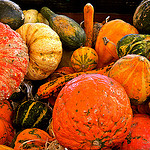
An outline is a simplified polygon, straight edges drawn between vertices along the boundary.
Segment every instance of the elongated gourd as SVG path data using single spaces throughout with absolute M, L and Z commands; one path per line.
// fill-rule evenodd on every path
M 84 6 L 84 30 L 86 35 L 86 39 L 85 46 L 90 47 L 92 47 L 92 43 L 93 33 L 93 26 L 94 12 L 94 6 L 93 8 L 92 4 L 88 3 Z
M 81 72 L 65 75 L 61 77 L 55 79 L 48 82 L 47 82 L 39 87 L 35 96 L 35 98 L 39 98 L 44 99 L 49 97 L 62 88 L 67 82 L 76 77 L 82 74 L 90 73 L 91 74 L 93 73 L 105 75 L 107 76 L 108 75 L 108 71 L 110 70 L 114 63 L 114 62 L 102 68 L 93 70 L 91 71 Z
M 52 11 L 47 7 L 42 7 L 40 11 L 41 13 L 49 22 L 50 27 L 58 34 L 62 42 L 63 46 L 69 50 L 74 50 L 80 47 L 80 46 L 84 46 L 86 38 L 86 35 L 84 30 L 77 22 L 70 18 L 64 15 L 60 15 L 55 13 Z

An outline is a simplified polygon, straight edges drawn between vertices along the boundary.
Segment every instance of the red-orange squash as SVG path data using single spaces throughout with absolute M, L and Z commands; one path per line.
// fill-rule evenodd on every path
M 99 149 L 103 150 L 113 148 L 117 144 L 124 141 L 129 132 L 131 126 L 132 118 L 132 110 L 130 105 L 130 101 L 123 87 L 116 81 L 106 76 L 98 74 L 83 74 L 66 83 L 66 84 L 62 89 L 59 94 L 56 100 L 53 111 L 53 130 L 56 138 L 61 145 L 67 148 L 72 149 L 95 149 L 93 150 Z
M 146 57 L 139 55 L 131 54 L 123 57 L 116 61 L 114 65 L 111 68 L 108 73 L 108 76 L 114 79 L 120 83 L 125 89 L 130 99 L 132 104 L 136 105 L 141 104 L 148 99 L 149 96 L 150 98 L 150 84 L 149 86 L 150 80 L 150 62 Z
M 96 67 L 100 68 L 105 66 L 110 63 L 119 59 L 118 55 L 117 54 L 116 46 L 118 41 L 123 37 L 128 34 L 138 34 L 138 32 L 136 28 L 130 24 L 120 19 L 116 19 L 109 21 L 104 24 L 100 30 L 98 35 L 97 38 L 95 48 L 96 52 L 97 50 L 99 60 L 98 61 L 98 66 Z
M 145 114 L 135 114 L 133 118 L 132 124 L 131 127 L 129 134 L 123 144 L 121 148 L 119 149 L 122 150 L 149 150 L 150 148 L 150 116 Z
M 17 91 L 20 84 L 24 79 L 24 77 L 27 72 L 28 62 L 29 62 L 28 49 L 26 45 L 19 34 L 15 31 L 10 28 L 9 26 L 2 23 L 0 23 L 0 100 L 7 99 L 15 92 Z

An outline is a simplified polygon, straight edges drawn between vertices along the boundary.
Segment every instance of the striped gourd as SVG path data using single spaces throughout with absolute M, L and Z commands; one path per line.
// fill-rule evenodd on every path
M 40 101 L 38 101 L 28 100 L 23 102 L 16 108 L 16 112 L 15 113 L 13 122 L 16 129 L 19 130 L 23 129 L 37 127 L 35 128 L 45 129 L 47 128 L 49 124 L 49 120 L 51 119 L 52 115 L 52 111 L 50 107 L 46 104 Z

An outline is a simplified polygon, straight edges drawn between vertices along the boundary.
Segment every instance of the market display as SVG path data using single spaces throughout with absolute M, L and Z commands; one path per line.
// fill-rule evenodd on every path
M 95 20 L 94 6 L 90 3 L 84 4 L 82 16 L 83 20 L 79 23 L 73 18 L 61 13 L 55 12 L 47 6 L 41 6 L 40 11 L 35 8 L 27 9 L 20 8 L 18 4 L 12 1 L 6 0 L 0 0 L 0 85 L 0 150 L 91 150 L 149 150 L 150 146 L 150 53 L 150 39 L 149 18 L 150 12 L 148 9 L 150 4 L 150 0 L 144 0 L 140 2 L 132 16 L 132 24 L 120 18 L 112 19 L 110 15 L 101 21 Z

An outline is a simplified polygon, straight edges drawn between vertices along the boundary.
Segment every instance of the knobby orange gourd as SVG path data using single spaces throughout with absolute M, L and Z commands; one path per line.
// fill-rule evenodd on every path
M 86 36 L 85 46 L 90 47 L 92 47 L 93 35 L 93 26 L 94 12 L 94 6 L 93 8 L 92 4 L 88 3 L 84 6 L 84 29 Z

